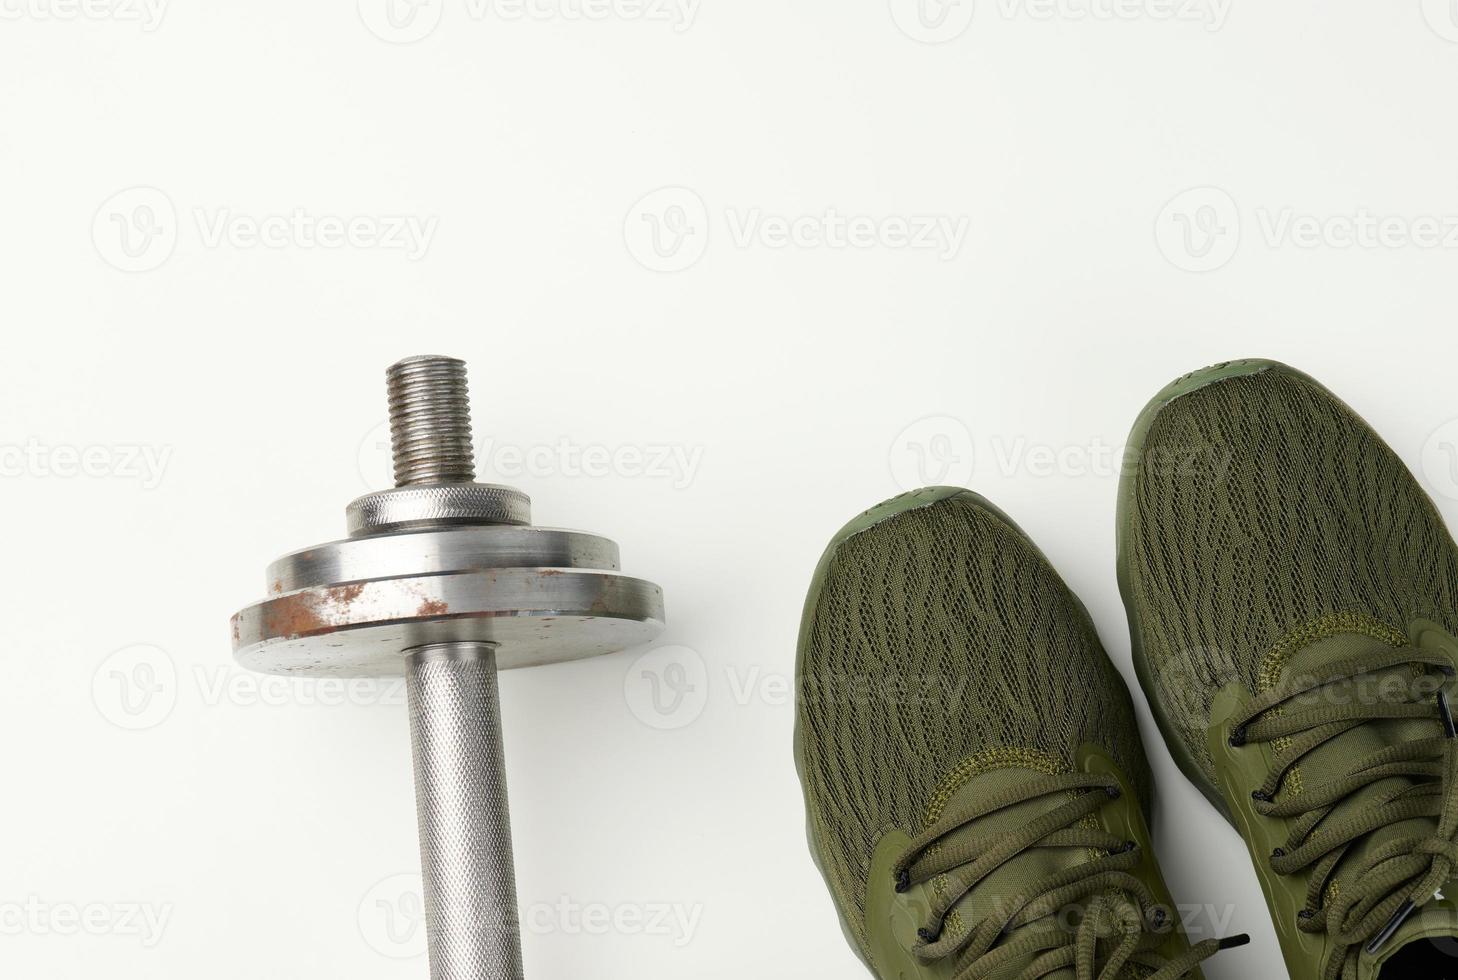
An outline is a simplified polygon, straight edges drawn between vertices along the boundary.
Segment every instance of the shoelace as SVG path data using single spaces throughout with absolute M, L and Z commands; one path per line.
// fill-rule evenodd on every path
M 1287 740 L 1276 752 L 1267 781 L 1252 794 L 1258 814 L 1292 820 L 1290 840 L 1271 856 L 1271 867 L 1280 876 L 1308 872 L 1308 893 L 1298 928 L 1309 933 L 1329 932 L 1337 948 L 1324 974 L 1326 980 L 1354 979 L 1361 953 L 1377 954 L 1415 911 L 1432 899 L 1458 868 L 1458 734 L 1445 692 L 1431 689 L 1435 668 L 1444 679 L 1454 676 L 1453 663 L 1442 655 L 1406 646 L 1375 657 L 1354 658 L 1330 665 L 1315 675 L 1290 678 L 1257 698 L 1235 722 L 1231 746 Z M 1433 737 L 1390 745 L 1353 762 L 1343 775 L 1280 800 L 1281 787 L 1291 769 L 1309 754 L 1348 731 L 1375 721 L 1429 718 L 1440 726 Z M 1394 682 L 1381 700 L 1289 708 L 1288 702 L 1339 684 L 1404 666 L 1423 668 L 1400 693 Z M 1438 825 L 1432 835 L 1405 835 L 1376 846 L 1343 882 L 1339 895 L 1327 905 L 1328 887 L 1338 866 L 1356 844 L 1382 828 L 1417 818 L 1433 818 Z M 1416 781 L 1368 800 L 1341 805 L 1365 789 L 1391 777 L 1407 777 Z
M 945 875 L 945 887 L 938 889 L 915 955 L 927 962 L 955 959 L 955 980 L 980 980 L 995 977 L 1011 980 L 1035 980 L 1072 968 L 1079 980 L 1113 980 L 1129 964 L 1153 970 L 1147 980 L 1178 980 L 1221 950 L 1247 944 L 1248 936 L 1202 942 L 1170 961 L 1154 951 L 1168 938 L 1161 931 L 1174 923 L 1145 883 L 1130 873 L 1140 860 L 1136 845 L 1083 822 L 1121 794 L 1113 779 L 1087 774 L 1040 776 L 947 813 L 910 843 L 895 866 L 898 893 Z M 990 916 L 959 936 L 947 935 L 946 921 L 987 877 L 1013 859 L 1035 848 L 1077 848 L 1103 852 L 1102 856 L 1047 876 L 1024 893 L 1000 905 L 1012 913 Z M 971 822 L 1020 803 L 1060 794 L 1074 794 L 1072 800 L 1014 829 L 948 839 Z M 1057 918 L 1071 905 L 1084 911 L 1076 929 L 1066 928 Z

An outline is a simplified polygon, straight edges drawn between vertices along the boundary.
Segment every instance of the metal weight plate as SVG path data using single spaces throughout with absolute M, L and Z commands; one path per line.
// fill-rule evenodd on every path
M 496 644 L 498 667 L 512 669 L 590 658 L 651 641 L 664 627 L 662 589 L 647 581 L 598 570 L 558 568 L 500 568 L 475 571 L 382 579 L 308 587 L 273 596 L 238 613 L 232 623 L 234 653 L 241 666 L 264 673 L 362 677 L 402 675 L 405 650 L 431 643 L 478 641 Z

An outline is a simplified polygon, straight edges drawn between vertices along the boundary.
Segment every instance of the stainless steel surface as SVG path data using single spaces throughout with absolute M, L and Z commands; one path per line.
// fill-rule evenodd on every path
M 496 667 L 491 644 L 449 643 L 413 649 L 405 657 L 423 873 L 430 968 L 434 980 L 522 980 L 523 970 Z
M 503 669 L 543 665 L 601 655 L 650 641 L 663 627 L 662 591 L 653 583 L 612 573 L 587 570 L 505 568 L 466 573 L 382 579 L 303 589 L 268 599 L 237 614 L 233 624 L 236 657 L 245 667 L 266 673 L 346 677 L 399 676 L 403 671 L 403 650 L 412 645 L 456 639 L 498 643 L 498 662 Z
M 416 527 L 455 524 L 489 524 L 526 525 L 531 522 L 531 502 L 527 495 L 512 488 L 487 484 L 466 483 L 403 487 L 367 494 L 350 503 L 346 509 L 346 522 L 349 535 L 373 534 Z
M 387 370 L 387 383 L 395 479 L 398 487 L 406 486 L 473 482 L 475 475 L 466 365 L 458 359 L 434 356 L 418 356 L 402 360 Z
M 267 570 L 270 594 L 279 594 L 303 588 L 371 579 L 512 567 L 541 568 L 578 568 L 616 571 L 620 568 L 619 548 L 607 538 L 576 531 L 534 527 L 493 526 L 457 528 L 345 539 L 302 550 L 276 560 Z
M 346 511 L 351 538 L 295 552 L 269 566 L 269 597 L 234 615 L 233 646 L 240 663 L 267 673 L 348 676 L 406 675 L 409 690 L 433 980 L 515 980 L 522 975 L 495 671 L 579 659 L 648 642 L 664 628 L 663 595 L 655 584 L 621 575 L 616 544 L 590 534 L 530 527 L 530 501 L 513 489 L 476 484 L 464 363 L 450 358 L 418 357 L 399 362 L 387 371 L 396 489 L 360 497 Z

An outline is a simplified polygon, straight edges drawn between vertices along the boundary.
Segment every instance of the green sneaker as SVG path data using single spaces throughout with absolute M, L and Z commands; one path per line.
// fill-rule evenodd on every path
M 1119 570 L 1139 676 L 1170 748 L 1181 768 L 1247 840 L 1293 980 L 1399 980 L 1458 977 L 1458 904 L 1441 894 L 1458 865 L 1458 754 L 1448 700 L 1458 647 L 1458 550 L 1431 501 L 1399 459 L 1358 416 L 1314 380 L 1279 363 L 1251 360 L 1224 364 L 1184 377 L 1161 392 L 1135 425 L 1120 492 Z
M 963 489 L 933 488 L 897 497 L 860 516 L 837 535 L 818 567 L 809 594 L 799 641 L 796 759 L 806 797 L 810 842 L 853 948 L 882 980 L 1199 978 L 1197 966 L 1223 946 L 1213 939 L 1191 946 L 1181 930 L 1154 857 L 1147 825 L 1151 781 L 1127 689 L 1101 648 L 1086 612 L 1029 539 L 987 501 Z

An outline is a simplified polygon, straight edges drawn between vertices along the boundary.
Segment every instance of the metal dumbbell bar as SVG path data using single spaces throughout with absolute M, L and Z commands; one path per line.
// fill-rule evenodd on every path
M 618 549 L 611 540 L 583 533 L 530 526 L 530 499 L 513 488 L 476 483 L 465 366 L 460 360 L 417 356 L 394 364 L 387 373 L 396 488 L 359 497 L 346 510 L 349 537 L 284 556 L 268 568 L 269 597 L 239 612 L 232 621 L 235 656 L 243 666 L 265 673 L 343 677 L 405 676 L 407 685 L 422 858 L 431 977 L 435 980 L 516 980 L 523 975 L 496 671 L 588 658 L 649 641 L 664 627 L 662 591 L 654 584 L 619 574 Z

